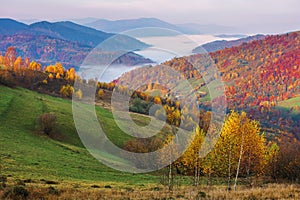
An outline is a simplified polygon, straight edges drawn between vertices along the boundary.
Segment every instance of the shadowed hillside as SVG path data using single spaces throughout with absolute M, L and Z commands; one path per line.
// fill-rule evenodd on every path
M 0 52 L 4 53 L 9 46 L 13 46 L 17 48 L 20 56 L 24 57 L 28 57 L 37 61 L 44 65 L 48 65 L 52 63 L 59 62 L 63 63 L 67 67 L 79 67 L 89 53 L 98 45 L 102 42 L 111 37 L 114 37 L 114 41 L 107 45 L 103 45 L 98 49 L 99 55 L 112 56 L 118 51 L 124 51 L 125 54 L 121 63 L 125 65 L 134 65 L 152 62 L 150 60 L 133 53 L 126 53 L 135 50 L 143 49 L 150 46 L 133 38 L 123 35 L 117 35 L 100 31 L 70 22 L 58 22 L 52 23 L 44 21 L 35 23 L 30 25 L 23 24 L 11 19 L 0 19 Z

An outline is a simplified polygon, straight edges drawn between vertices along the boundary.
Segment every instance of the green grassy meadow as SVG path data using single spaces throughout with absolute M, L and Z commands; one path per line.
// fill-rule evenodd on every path
M 29 199 L 131 199 L 238 199 L 298 199 L 300 194 L 299 185 L 268 184 L 258 179 L 256 184 L 261 186 L 250 189 L 244 184 L 239 185 L 239 190 L 230 192 L 226 191 L 226 181 L 222 178 L 212 178 L 213 186 L 207 186 L 205 177 L 201 177 L 201 185 L 197 187 L 192 186 L 192 177 L 176 176 L 174 182 L 174 190 L 169 191 L 167 187 L 160 184 L 162 176 L 157 172 L 145 174 L 138 174 L 126 173 L 114 170 L 102 164 L 87 151 L 81 142 L 74 125 L 72 110 L 72 102 L 67 99 L 58 98 L 42 94 L 21 88 L 10 88 L 0 85 L 0 178 L 5 176 L 7 186 L 2 191 L 0 188 L 0 197 L 5 197 L 5 194 L 14 195 L 13 191 L 7 194 L 12 189 L 23 187 L 29 192 Z M 109 139 L 117 145 L 121 146 L 132 137 L 122 132 L 115 123 L 112 113 L 100 107 L 96 107 L 96 113 Z M 38 116 L 46 112 L 53 112 L 57 117 L 57 126 L 55 132 L 47 136 L 41 131 L 37 121 Z M 132 118 L 138 125 L 145 125 L 149 124 L 149 118 L 142 115 L 131 113 Z M 113 160 L 113 156 L 102 152 L 103 157 Z M 23 196 L 9 196 L 9 200 Z M 163 132 L 167 132 L 169 128 L 165 126 Z M 82 103 L 83 107 L 90 106 Z
M 13 89 L 8 87 L 0 86 L 0 141 L 1 175 L 12 177 L 14 179 L 20 179 L 68 181 L 93 182 L 110 182 L 130 184 L 143 184 L 145 185 L 158 182 L 159 177 L 147 174 L 134 175 L 117 171 L 107 167 L 102 164 L 89 154 L 89 153 L 83 146 L 76 132 L 72 115 L 72 102 L 69 100 L 48 96 L 20 88 Z M 104 125 L 104 128 L 109 135 L 107 136 L 117 145 L 123 145 L 124 142 L 128 141 L 131 137 L 123 133 L 115 124 L 112 114 L 107 110 L 97 107 L 96 109 L 97 113 Z M 37 117 L 46 112 L 54 112 L 57 117 L 57 127 L 55 133 L 50 137 L 41 132 L 37 122 Z M 135 119 L 142 119 L 135 115 Z

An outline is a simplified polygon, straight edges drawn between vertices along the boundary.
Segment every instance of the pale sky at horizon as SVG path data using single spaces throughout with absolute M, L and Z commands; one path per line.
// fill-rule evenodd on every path
M 234 27 L 244 28 L 250 26 L 257 30 L 268 27 L 284 31 L 300 29 L 300 0 L 204 0 L 126 0 L 54 0 L 50 1 L 46 0 L 6 0 L 1 4 L 0 11 L 0 18 L 27 19 L 33 19 L 55 21 L 78 18 L 84 18 L 88 17 L 108 19 L 113 20 L 146 17 L 154 17 L 174 24 L 187 23 L 210 24 L 215 24 Z

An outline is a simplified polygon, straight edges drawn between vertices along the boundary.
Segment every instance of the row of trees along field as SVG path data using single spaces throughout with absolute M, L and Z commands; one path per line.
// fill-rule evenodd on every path
M 198 116 L 194 112 L 184 113 L 185 106 L 180 101 L 176 101 L 158 96 L 152 96 L 144 92 L 138 91 L 134 91 L 132 96 L 131 109 L 133 111 L 148 114 L 150 106 L 154 104 L 162 105 L 165 112 L 158 110 L 155 113 L 155 117 L 159 118 L 165 113 L 165 118 L 170 125 L 179 126 L 182 121 L 188 126 L 182 128 L 195 132 L 195 139 L 190 143 L 192 144 L 187 150 L 182 157 L 168 167 L 168 180 L 170 188 L 174 174 L 187 175 L 193 175 L 195 185 L 199 184 L 200 177 L 207 176 L 207 182 L 211 183 L 213 177 L 226 177 L 228 181 L 228 187 L 230 190 L 232 181 L 236 184 L 239 177 L 246 177 L 251 185 L 253 177 L 265 175 L 275 179 L 286 178 L 293 180 L 299 180 L 300 148 L 299 141 L 293 137 L 281 136 L 276 138 L 272 141 L 268 140 L 261 132 L 260 127 L 258 122 L 247 117 L 245 112 L 238 113 L 233 111 L 229 114 L 222 129 L 220 137 L 215 147 L 208 155 L 203 158 L 199 158 L 199 150 L 207 133 L 211 118 L 211 112 L 202 110 Z M 90 86 L 97 86 L 97 94 L 98 98 L 102 98 L 104 94 L 114 90 L 120 93 L 130 93 L 129 89 L 113 82 L 109 83 L 101 83 L 94 80 L 84 80 L 77 76 L 74 69 L 65 70 L 60 63 L 44 67 L 37 63 L 28 59 L 24 59 L 17 57 L 15 48 L 9 47 L 4 55 L 0 57 L 0 83 L 11 86 L 17 85 L 56 96 L 62 96 L 70 98 L 74 92 L 78 98 L 84 98 L 85 90 Z M 164 138 L 154 137 L 147 139 L 135 139 L 126 143 L 123 148 L 137 152 L 149 152 L 166 145 Z M 79 79 L 84 88 L 75 91 L 73 86 L 75 79 Z M 186 73 L 185 76 L 190 77 L 200 76 L 195 73 Z M 170 134 L 165 137 L 173 137 Z
M 244 183 L 246 182 L 249 186 L 253 186 L 254 180 L 259 177 L 263 178 L 272 177 L 274 181 L 287 178 L 294 181 L 299 180 L 300 148 L 298 139 L 292 141 L 284 136 L 278 141 L 268 141 L 265 136 L 261 131 L 259 123 L 257 121 L 249 119 L 245 112 L 239 113 L 232 110 L 227 116 L 219 137 L 214 147 L 208 154 L 203 157 L 201 155 L 201 151 L 207 132 L 197 126 L 191 134 L 192 140 L 190 140 L 190 145 L 181 157 L 173 163 L 162 170 L 163 177 L 162 182 L 168 185 L 171 190 L 174 184 L 173 180 L 175 175 L 185 175 L 193 177 L 193 181 L 196 186 L 200 184 L 200 179 L 206 177 L 206 181 L 209 186 L 217 178 L 226 179 L 228 186 L 228 190 L 235 189 L 238 183 L 238 178 L 242 178 Z M 164 141 L 171 141 L 174 136 L 168 135 L 169 139 L 157 137 L 153 137 L 149 139 L 135 139 L 126 143 L 124 147 L 126 150 L 143 153 L 154 151 L 165 146 L 170 144 Z M 146 163 L 154 163 L 145 155 L 144 159 L 137 162 L 138 167 L 142 167 Z M 156 159 L 158 163 L 162 159 L 168 159 L 170 151 Z M 172 149 L 171 153 L 176 155 L 176 146 Z M 287 156 L 283 155 L 286 153 L 290 154 Z

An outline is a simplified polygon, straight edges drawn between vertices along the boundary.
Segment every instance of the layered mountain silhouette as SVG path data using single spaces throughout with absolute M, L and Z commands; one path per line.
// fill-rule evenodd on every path
M 46 21 L 39 22 L 29 25 L 10 19 L 0 19 L 0 51 L 3 53 L 10 46 L 14 46 L 17 48 L 19 55 L 31 58 L 44 64 L 52 63 L 58 61 L 63 63 L 68 66 L 79 66 L 86 56 L 94 48 L 97 46 L 98 50 L 106 53 L 111 52 L 112 54 L 117 51 L 131 52 L 132 51 L 142 49 L 149 47 L 150 46 L 140 41 L 125 35 L 117 35 L 110 33 L 108 33 L 67 21 L 50 23 Z M 146 59 L 141 56 L 132 53 L 125 59 L 127 62 L 123 64 L 132 64 L 149 63 L 149 59 Z M 99 45 L 104 41 L 109 39 L 113 37 L 113 42 L 109 42 L 108 45 Z M 134 62 L 130 62 L 130 56 L 134 56 Z
M 178 31 L 181 31 L 181 29 L 175 25 L 169 23 L 155 18 L 139 18 L 137 19 L 118 20 L 114 21 L 104 19 L 100 19 L 94 22 L 85 24 L 87 26 L 92 27 L 96 29 L 101 30 L 108 32 L 117 33 L 123 32 L 128 30 L 141 28 L 152 27 L 163 28 L 170 29 Z
M 174 34 L 181 34 L 179 33 L 188 34 L 213 34 L 218 33 L 229 32 L 234 31 L 232 27 L 229 27 L 211 24 L 175 24 L 169 23 L 159 19 L 155 18 L 138 18 L 136 19 L 115 20 L 115 21 L 103 19 L 96 20 L 92 22 L 86 23 L 84 25 L 100 30 L 108 32 L 118 33 L 134 29 L 138 29 L 142 28 L 153 27 L 167 29 L 175 30 Z M 157 32 L 153 33 L 144 33 L 144 36 L 162 36 L 166 35 L 166 33 L 162 31 L 160 35 Z M 78 22 L 81 22 L 83 20 L 78 19 Z

